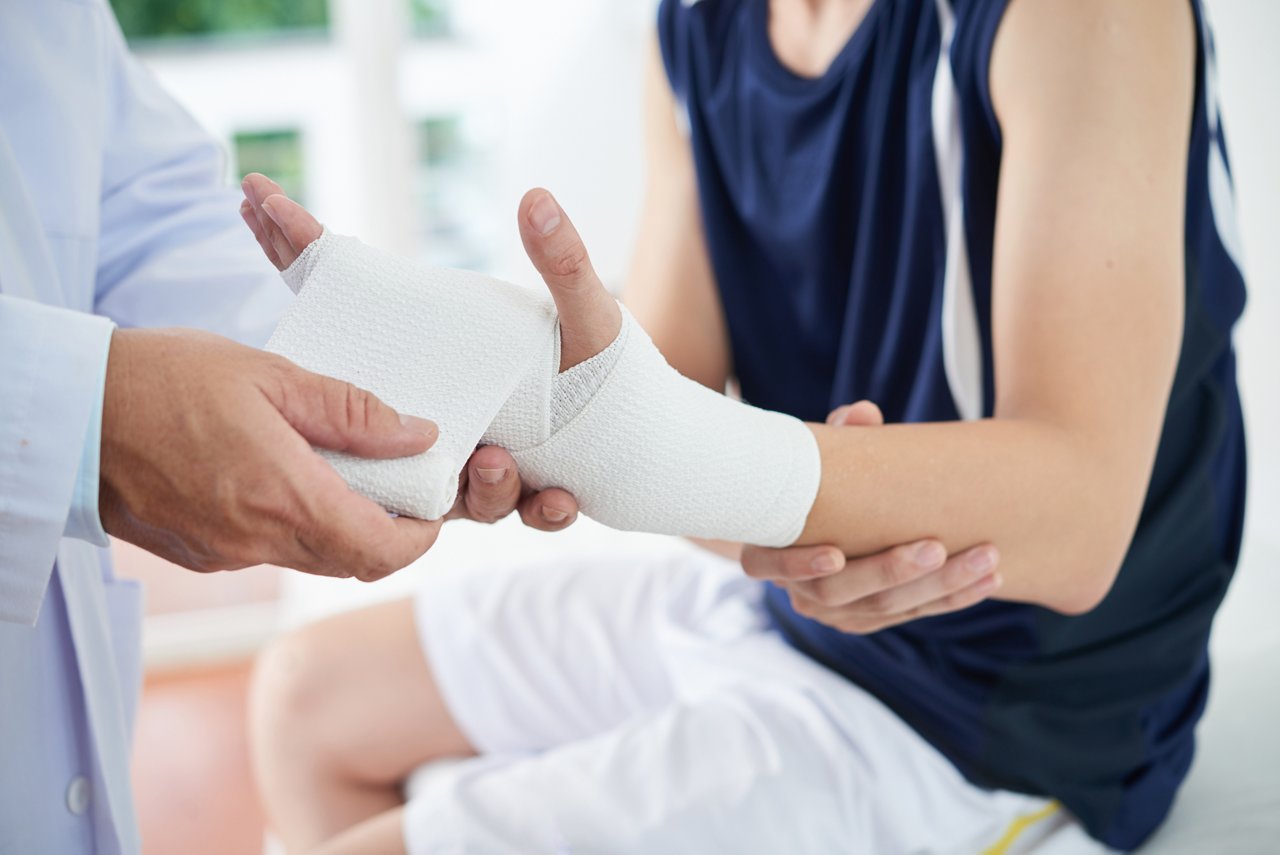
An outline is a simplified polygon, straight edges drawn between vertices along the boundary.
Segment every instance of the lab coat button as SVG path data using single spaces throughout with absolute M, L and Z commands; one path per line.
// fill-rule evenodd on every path
M 69 811 L 75 815 L 83 815 L 90 805 L 91 797 L 91 784 L 84 776 L 76 776 L 69 784 L 66 795 L 66 801 Z

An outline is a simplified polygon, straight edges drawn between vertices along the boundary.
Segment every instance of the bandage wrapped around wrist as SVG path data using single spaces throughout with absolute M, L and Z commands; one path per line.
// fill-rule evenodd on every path
M 320 451 L 352 488 L 392 512 L 427 519 L 443 517 L 456 498 L 460 473 L 477 444 L 496 444 L 511 451 L 525 484 L 535 489 L 559 486 L 574 495 L 584 513 L 615 528 L 785 546 L 798 538 L 817 493 L 822 467 L 813 433 L 800 420 L 737 402 L 685 378 L 670 367 L 626 308 L 617 341 L 595 359 L 559 375 L 559 333 L 555 308 L 549 296 L 473 273 L 421 266 L 325 231 L 283 275 L 298 296 L 266 346 L 308 370 L 350 382 L 372 392 L 399 412 L 433 420 L 441 430 L 436 444 L 423 455 L 389 460 L 368 460 L 336 452 Z

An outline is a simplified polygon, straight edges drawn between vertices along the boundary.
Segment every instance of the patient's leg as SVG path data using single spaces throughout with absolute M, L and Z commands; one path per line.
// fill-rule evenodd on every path
M 796 418 L 746 406 L 683 377 L 668 365 L 640 326 L 610 298 L 590 269 L 578 236 L 549 195 L 535 190 L 522 203 L 521 230 L 530 256 L 552 289 L 555 304 L 544 295 L 472 273 L 426 268 L 372 249 L 355 240 L 326 233 L 306 246 L 316 224 L 298 206 L 278 194 L 264 200 L 268 221 L 287 232 L 304 223 L 299 235 L 264 239 L 260 219 L 255 230 L 281 263 L 305 246 L 283 275 L 299 296 L 267 346 L 309 369 L 366 387 L 398 410 L 437 421 L 441 436 L 432 450 L 415 458 L 375 461 L 323 453 L 354 489 L 393 511 L 432 520 L 444 513 L 454 500 L 457 474 L 478 442 L 503 446 L 513 453 L 526 484 L 536 489 L 562 487 L 575 495 L 584 513 L 617 528 L 782 546 L 797 539 L 817 492 L 822 467 L 813 433 Z M 552 218 L 537 228 L 539 206 L 551 206 Z
M 411 601 L 403 600 L 346 614 L 302 628 L 276 641 L 261 655 L 254 679 L 250 716 L 253 760 L 259 788 L 271 827 L 291 853 L 308 851 L 346 829 L 401 805 L 400 783 L 416 767 L 433 759 L 475 753 L 446 710 L 417 637 Z

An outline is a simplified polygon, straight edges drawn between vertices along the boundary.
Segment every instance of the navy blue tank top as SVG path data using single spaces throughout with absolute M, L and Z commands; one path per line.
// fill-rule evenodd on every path
M 864 398 L 878 402 L 890 422 L 944 421 L 992 415 L 991 273 L 1002 137 L 987 87 L 990 53 L 1006 0 L 877 0 L 825 75 L 801 78 L 779 63 L 768 38 L 768 0 L 664 0 L 659 11 L 659 35 L 666 72 L 687 118 L 708 248 L 728 325 L 734 370 L 746 401 L 818 422 L 835 406 Z M 1200 43 L 1187 189 L 1185 323 L 1181 354 L 1153 473 L 1137 532 L 1114 587 L 1099 608 L 1072 618 L 1035 606 L 995 601 L 865 636 L 845 635 L 794 613 L 783 591 L 771 589 L 767 603 L 780 632 L 797 648 L 877 695 L 979 785 L 1055 797 L 1077 816 L 1094 837 L 1116 848 L 1135 848 L 1160 824 L 1189 765 L 1208 686 L 1209 627 L 1236 565 L 1243 516 L 1245 456 L 1230 332 L 1244 305 L 1229 169 L 1219 118 L 1211 41 L 1198 0 L 1193 0 Z

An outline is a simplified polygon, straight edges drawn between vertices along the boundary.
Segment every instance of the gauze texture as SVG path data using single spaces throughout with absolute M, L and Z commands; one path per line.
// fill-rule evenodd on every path
M 283 274 L 297 297 L 266 346 L 308 370 L 349 382 L 371 392 L 399 412 L 433 420 L 441 430 L 436 444 L 424 454 L 402 459 L 370 460 L 330 451 L 320 451 L 354 490 L 396 513 L 424 519 L 440 519 L 456 498 L 459 473 L 494 417 L 526 375 L 552 377 L 557 366 L 550 363 L 558 342 L 554 308 L 548 296 L 474 273 L 425 267 L 370 248 L 356 239 L 325 232 Z M 549 414 L 532 401 L 521 411 L 529 420 L 550 424 Z M 530 371 L 541 360 L 543 371 Z
M 556 485 L 572 492 L 586 515 L 616 528 L 781 546 L 792 544 L 802 531 L 820 484 L 821 462 L 815 438 L 806 425 L 792 416 L 762 410 L 733 400 L 679 374 L 666 361 L 625 306 L 615 365 L 580 411 L 545 442 L 532 448 L 511 449 L 525 483 L 537 490 Z
M 619 336 L 604 352 L 559 376 L 559 335 L 553 303 L 545 296 L 472 273 L 421 267 L 325 232 L 284 275 L 299 296 L 267 346 L 305 368 L 359 385 L 402 412 L 434 420 L 440 429 L 438 444 L 424 455 L 400 460 L 371 461 L 323 451 L 351 487 L 394 512 L 432 520 L 446 513 L 455 498 L 460 471 L 477 443 L 501 445 L 513 454 L 525 483 L 533 488 L 562 487 L 574 495 L 584 513 L 615 528 L 785 546 L 798 538 L 817 493 L 822 469 L 815 437 L 800 420 L 739 403 L 684 377 L 670 367 L 625 306 Z

